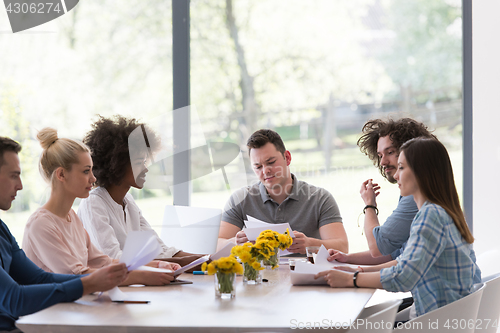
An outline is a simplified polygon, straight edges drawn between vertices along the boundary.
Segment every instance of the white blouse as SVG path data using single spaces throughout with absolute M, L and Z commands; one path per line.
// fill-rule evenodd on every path
M 117 259 L 121 257 L 126 238 L 129 231 L 137 231 L 152 230 L 151 226 L 143 216 L 141 211 L 135 202 L 131 194 L 127 193 L 124 199 L 125 207 L 115 202 L 111 197 L 105 188 L 99 187 L 90 192 L 89 197 L 81 201 L 78 211 L 78 215 L 89 235 L 92 243 L 104 253 L 112 258 Z M 157 257 L 159 259 L 172 258 L 179 250 L 175 248 L 166 246 L 162 240 L 156 235 L 159 242 L 162 248 L 162 253 Z

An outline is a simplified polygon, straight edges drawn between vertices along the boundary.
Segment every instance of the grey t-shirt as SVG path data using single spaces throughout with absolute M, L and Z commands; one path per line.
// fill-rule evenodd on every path
M 264 185 L 260 182 L 251 186 L 245 187 L 238 190 L 233 193 L 227 202 L 224 209 L 222 220 L 243 229 L 244 223 L 248 215 L 269 223 L 284 223 L 288 222 L 293 230 L 301 232 L 310 237 L 321 239 L 319 232 L 319 228 L 325 225 L 336 222 L 342 222 L 342 220 L 339 209 L 332 195 L 326 190 L 298 180 L 293 174 L 293 185 L 292 192 L 280 205 L 270 198 Z
M 377 246 L 382 255 L 386 255 L 391 254 L 392 258 L 394 259 L 400 255 L 409 237 L 412 222 L 418 210 L 418 208 L 412 195 L 404 197 L 401 196 L 397 207 L 387 219 L 384 224 L 373 229 L 373 234 L 376 240 Z

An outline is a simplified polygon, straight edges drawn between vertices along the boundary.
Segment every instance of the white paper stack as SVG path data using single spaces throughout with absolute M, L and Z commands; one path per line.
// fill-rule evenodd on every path
M 247 216 L 248 221 L 244 221 L 246 227 L 244 230 L 247 237 L 249 241 L 255 241 L 261 232 L 267 230 L 272 230 L 279 233 L 284 234 L 288 228 L 291 237 L 295 238 L 293 231 L 289 224 L 290 223 L 284 223 L 274 224 L 265 222 L 248 215 Z M 284 255 L 291 254 L 291 252 L 284 250 L 280 250 L 280 255 Z
M 154 231 L 150 230 L 151 231 L 130 231 L 127 236 L 120 260 L 120 263 L 125 263 L 129 271 L 135 270 L 155 259 L 161 252 L 161 247 L 157 239 Z
M 314 279 L 314 276 L 320 272 L 329 270 L 336 266 L 344 266 L 357 267 L 357 265 L 352 265 L 335 261 L 331 262 L 327 260 L 329 256 L 328 250 L 322 245 L 315 258 L 315 265 L 308 262 L 296 262 L 294 271 L 290 271 L 291 283 L 294 285 L 325 285 L 327 284 L 324 278 Z
M 173 272 L 170 270 L 162 269 L 145 266 L 143 266 L 157 257 L 157 255 L 161 253 L 161 247 L 156 238 L 154 231 L 130 231 L 127 236 L 127 237 L 120 260 L 120 263 L 125 263 L 129 271 L 136 270 L 145 270 L 161 272 Z M 117 287 L 116 287 L 108 291 L 108 294 L 112 301 L 130 301 L 135 299 L 124 293 Z

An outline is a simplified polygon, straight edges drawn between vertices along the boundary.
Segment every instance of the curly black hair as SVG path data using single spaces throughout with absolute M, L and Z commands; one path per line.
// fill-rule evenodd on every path
M 414 138 L 421 137 L 438 139 L 434 135 L 429 132 L 426 125 L 410 118 L 401 118 L 397 120 L 390 119 L 386 120 L 378 119 L 368 121 L 363 127 L 362 131 L 363 135 L 358 139 L 357 144 L 361 151 L 371 159 L 374 165 L 378 167 L 383 177 L 386 178 L 386 175 L 380 163 L 380 158 L 377 152 L 378 139 L 389 135 L 394 147 L 399 151 L 400 147 L 407 141 Z
M 96 185 L 101 186 L 106 188 L 111 185 L 119 185 L 125 176 L 130 167 L 129 138 L 130 134 L 138 127 L 142 127 L 142 132 L 147 134 L 146 143 L 153 153 L 160 148 L 160 138 L 144 124 L 133 118 L 126 118 L 117 114 L 111 118 L 106 118 L 99 115 L 99 119 L 92 124 L 92 128 L 85 136 L 83 142 L 91 149 L 93 164 L 93 172 L 96 179 Z

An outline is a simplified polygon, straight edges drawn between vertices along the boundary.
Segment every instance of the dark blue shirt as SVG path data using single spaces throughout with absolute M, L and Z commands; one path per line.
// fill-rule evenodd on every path
M 19 248 L 18 244 L 3 221 L 0 220 L 0 331 L 5 330 L 11 330 L 15 328 L 15 321 L 21 316 L 33 313 L 60 302 L 68 302 L 73 301 L 81 297 L 83 293 L 83 287 L 79 276 L 47 273 L 38 267 L 30 260 L 26 256 L 23 250 Z

